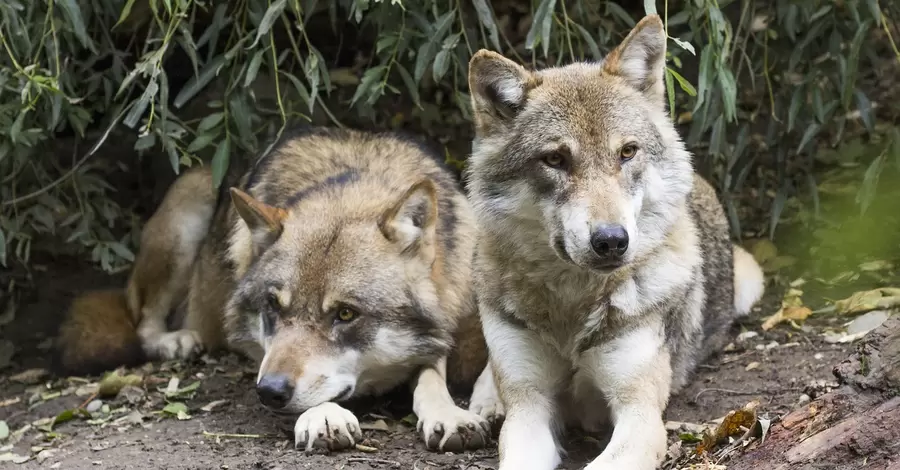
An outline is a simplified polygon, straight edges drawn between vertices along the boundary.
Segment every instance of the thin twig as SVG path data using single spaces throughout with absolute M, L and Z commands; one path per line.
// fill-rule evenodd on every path
M 203 430 L 203 436 L 208 437 L 214 437 L 219 438 L 223 437 L 228 438 L 246 438 L 259 439 L 267 437 L 266 435 L 256 434 L 243 434 L 221 433 L 211 433 Z
M 400 466 L 400 463 L 396 461 L 382 459 L 366 458 L 357 457 L 353 458 L 348 458 L 346 461 L 349 463 L 373 463 L 391 465 L 396 466 Z
M 701 395 L 708 392 L 716 392 L 734 395 L 771 395 L 795 391 L 800 391 L 803 389 L 797 388 L 786 388 L 771 390 L 765 390 L 743 391 L 720 388 L 708 388 L 702 390 L 696 394 L 693 400 L 695 403 Z

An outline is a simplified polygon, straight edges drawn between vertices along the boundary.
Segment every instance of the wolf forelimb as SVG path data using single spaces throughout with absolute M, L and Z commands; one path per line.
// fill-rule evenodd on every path
M 554 470 L 561 463 L 555 434 L 558 416 L 555 400 L 569 368 L 558 354 L 544 343 L 534 332 L 510 323 L 488 307 L 480 305 L 486 341 L 490 346 L 491 365 L 496 373 L 500 396 L 506 408 L 506 417 L 500 431 L 499 442 L 500 470 L 516 470 L 521 469 Z
M 466 449 L 472 450 L 485 447 L 490 441 L 491 430 L 488 422 L 477 414 L 458 407 L 453 400 L 448 390 L 446 380 L 446 358 L 441 358 L 436 365 L 422 368 L 415 381 L 413 395 L 413 410 L 418 418 L 417 428 L 428 448 L 434 450 L 457 452 Z
M 662 461 L 667 450 L 666 433 L 662 417 L 668 398 L 671 379 L 671 371 L 669 355 L 663 344 L 663 328 L 661 322 L 640 327 L 603 345 L 588 350 L 581 357 L 579 367 L 594 377 L 595 385 L 608 400 L 614 428 L 611 440 L 601 454 L 587 466 L 585 470 L 611 470 L 618 469 L 641 470 L 654 470 Z
M 350 411 L 332 402 L 327 402 L 309 409 L 300 415 L 295 425 L 294 431 L 295 441 L 295 448 L 303 448 L 308 452 L 314 449 L 341 450 L 355 446 L 356 442 L 362 439 L 361 429 L 357 417 Z
M 144 351 L 149 357 L 165 360 L 180 359 L 186 359 L 199 353 L 203 348 L 199 335 L 196 331 L 185 329 L 173 331 L 166 331 L 164 316 L 148 316 L 144 317 L 138 329 Z

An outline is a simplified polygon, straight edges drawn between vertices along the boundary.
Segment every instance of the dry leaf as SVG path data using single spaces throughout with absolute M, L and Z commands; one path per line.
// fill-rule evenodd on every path
M 744 434 L 755 426 L 757 421 L 757 415 L 756 410 L 759 406 L 760 402 L 755 400 L 745 405 L 741 410 L 733 410 L 726 415 L 713 433 L 705 432 L 702 441 L 697 447 L 696 451 L 698 454 L 709 452 L 720 442 L 732 436 L 740 434 Z
M 130 374 L 123 377 L 119 371 L 115 371 L 106 375 L 100 382 L 98 390 L 98 395 L 102 397 L 114 396 L 117 395 L 122 388 L 128 385 L 135 386 L 140 386 L 143 380 L 141 376 Z
M 214 409 L 226 404 L 230 401 L 226 399 L 222 399 L 220 400 L 216 400 L 205 405 L 201 407 L 201 411 L 210 412 Z
M 48 375 L 48 371 L 46 369 L 38 368 L 26 370 L 18 374 L 11 376 L 9 380 L 28 385 L 38 384 L 44 377 Z
M 803 306 L 801 297 L 803 292 L 796 288 L 791 288 L 786 292 L 782 302 L 782 306 L 776 313 L 765 319 L 762 325 L 762 330 L 768 330 L 781 323 L 787 321 L 791 322 L 796 326 L 794 322 L 803 321 L 811 315 L 812 311 L 807 307 Z
M 888 270 L 893 269 L 894 265 L 891 262 L 883 260 L 877 260 L 860 264 L 858 268 L 862 271 L 877 271 Z
M 865 291 L 857 292 L 845 299 L 839 300 L 834 303 L 836 313 L 841 314 L 859 314 L 878 309 L 888 309 L 900 307 L 900 288 L 886 287 Z
M 761 363 L 757 362 L 751 362 L 745 367 L 745 371 L 750 371 L 755 369 L 759 367 Z
M 391 430 L 384 420 L 379 419 L 379 420 L 372 422 L 366 422 L 360 423 L 360 428 L 363 430 L 374 430 L 388 432 Z

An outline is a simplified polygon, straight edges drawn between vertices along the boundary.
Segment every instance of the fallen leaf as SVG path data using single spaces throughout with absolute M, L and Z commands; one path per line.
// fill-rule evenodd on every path
M 171 391 L 167 387 L 166 394 L 166 398 L 189 398 L 193 397 L 194 392 L 198 389 L 201 383 L 200 381 L 196 381 L 191 384 L 185 387 Z M 177 381 L 176 384 L 177 387 Z
M 140 386 L 143 380 L 142 376 L 131 374 L 123 376 L 118 370 L 104 376 L 99 385 L 98 394 L 101 397 L 108 397 L 117 395 L 122 388 L 128 385 L 135 386 Z
M 888 309 L 900 307 L 900 288 L 886 287 L 865 291 L 856 292 L 848 298 L 839 300 L 834 302 L 835 312 L 839 314 L 858 314 L 878 309 Z
M 0 462 L 11 462 L 15 464 L 21 464 L 29 461 L 32 457 L 25 455 L 27 456 L 19 455 L 11 452 L 7 452 L 3 454 L 0 454 Z
M 768 273 L 772 273 L 784 268 L 792 266 L 797 262 L 797 258 L 790 256 L 778 256 L 771 258 L 761 265 L 764 272 Z
M 761 363 L 757 362 L 751 362 L 745 367 L 745 371 L 750 371 L 755 369 L 759 367 Z
M 713 433 L 705 432 L 702 441 L 697 447 L 697 454 L 710 452 L 717 444 L 732 436 L 745 433 L 752 428 L 756 424 L 757 418 L 756 410 L 760 403 L 755 400 L 745 405 L 741 410 L 734 410 L 728 413 L 717 427 Z
M 205 405 L 200 409 L 205 412 L 210 412 L 214 409 L 226 404 L 230 402 L 226 398 L 221 400 L 216 400 Z
M 890 316 L 890 312 L 882 310 L 874 310 L 856 318 L 847 325 L 847 334 L 867 333 L 882 325 Z
M 54 426 L 58 424 L 64 423 L 73 419 L 78 416 L 90 419 L 91 415 L 88 411 L 82 408 L 72 408 L 64 411 L 58 414 L 49 424 L 47 431 L 49 432 L 52 428 Z
M 413 427 L 417 427 L 418 417 L 413 412 L 409 414 L 400 420 L 400 421 L 408 424 Z
M 372 422 L 366 422 L 360 423 L 360 428 L 364 430 L 374 430 L 388 432 L 391 430 L 384 420 L 379 419 L 379 420 Z
M 0 420 L 0 441 L 4 440 L 9 436 L 10 432 L 8 425 L 5 420 Z
M 762 325 L 762 329 L 766 331 L 783 322 L 790 321 L 796 327 L 796 321 L 802 321 L 811 316 L 812 312 L 808 307 L 803 306 L 802 299 L 803 291 L 796 288 L 790 288 L 784 295 L 780 309 L 774 314 L 766 318 Z
M 877 271 L 888 270 L 893 269 L 894 265 L 891 262 L 883 260 L 872 261 L 863 263 L 858 266 L 861 271 Z
M 35 368 L 33 369 L 29 369 L 10 377 L 11 381 L 28 385 L 33 385 L 41 382 L 42 379 L 48 375 L 48 370 L 41 368 Z
M 37 462 L 37 463 L 41 464 L 47 459 L 51 457 L 55 454 L 55 450 L 48 449 L 44 449 L 39 451 L 35 457 Z
M 188 410 L 187 406 L 181 402 L 171 402 L 166 405 L 162 411 L 165 413 L 176 416 L 180 420 L 184 420 L 192 418 L 187 412 Z
M 764 265 L 769 260 L 776 257 L 778 252 L 777 247 L 769 239 L 759 239 L 752 243 L 749 250 L 753 256 L 760 265 Z

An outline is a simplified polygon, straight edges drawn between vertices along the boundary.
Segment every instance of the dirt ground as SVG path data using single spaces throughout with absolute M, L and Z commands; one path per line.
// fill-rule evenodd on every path
M 276 416 L 259 405 L 253 386 L 254 371 L 249 363 L 233 355 L 202 359 L 190 364 L 150 364 L 132 371 L 144 376 L 150 384 L 97 402 L 91 385 L 100 377 L 74 378 L 34 377 L 28 385 L 29 377 L 15 376 L 26 370 L 47 367 L 48 340 L 69 299 L 79 290 L 122 282 L 74 261 L 57 259 L 36 274 L 39 285 L 47 286 L 20 305 L 18 318 L 2 331 L 4 340 L 14 338 L 17 347 L 12 366 L 0 374 L 0 419 L 6 422 L 12 436 L 0 443 L 0 452 L 32 457 L 13 468 L 112 469 L 154 468 L 187 469 L 275 469 L 279 468 L 342 469 L 496 469 L 496 447 L 474 453 L 442 454 L 427 451 L 406 418 L 411 412 L 408 394 L 401 390 L 388 397 L 351 406 L 363 424 L 376 429 L 365 430 L 364 451 L 311 455 L 292 449 L 293 417 Z M 696 423 L 716 419 L 754 399 L 760 400 L 762 412 L 773 416 L 786 413 L 808 396 L 823 392 L 827 382 L 834 382 L 830 369 L 846 355 L 847 345 L 826 343 L 817 332 L 816 322 L 807 322 L 808 333 L 779 327 L 763 333 L 760 319 L 777 309 L 780 292 L 773 288 L 765 303 L 735 330 L 734 346 L 701 366 L 691 385 L 671 401 L 666 420 Z M 602 449 L 604 436 L 586 436 L 573 431 L 568 434 L 566 469 L 580 468 Z M 187 412 L 179 417 L 161 412 L 167 403 L 163 392 L 172 376 L 180 378 L 180 389 L 199 381 L 197 390 L 172 399 L 187 404 Z M 90 418 L 80 417 L 48 427 L 53 418 L 80 405 L 94 412 Z M 206 412 L 202 407 L 215 401 L 219 405 Z

